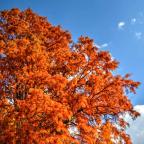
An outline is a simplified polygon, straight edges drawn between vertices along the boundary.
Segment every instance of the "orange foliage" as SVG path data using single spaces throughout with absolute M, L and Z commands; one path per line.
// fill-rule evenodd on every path
M 115 140 L 118 143 L 124 142 L 130 144 L 131 142 L 129 137 L 125 132 L 125 128 L 127 124 L 123 119 L 122 116 L 127 112 L 134 118 L 140 114 L 134 111 L 131 103 L 127 96 L 127 92 L 135 92 L 135 88 L 138 88 L 139 83 L 129 79 L 129 74 L 124 77 L 120 75 L 114 75 L 113 72 L 118 66 L 118 62 L 112 58 L 109 52 L 105 51 L 100 51 L 94 44 L 93 40 L 87 37 L 80 37 L 77 43 L 73 43 L 69 32 L 65 31 L 59 26 L 54 26 L 49 23 L 46 18 L 39 16 L 28 9 L 24 11 L 20 11 L 19 9 L 12 9 L 12 10 L 0 12 L 0 143 L 3 144 L 83 144 L 112 144 Z

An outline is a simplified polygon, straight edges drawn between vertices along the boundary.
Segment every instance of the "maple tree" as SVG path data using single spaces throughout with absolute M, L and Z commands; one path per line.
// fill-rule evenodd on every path
M 114 75 L 113 72 L 118 66 L 118 62 L 112 58 L 109 52 L 100 50 L 94 45 L 94 41 L 88 37 L 80 37 L 77 43 L 74 43 L 71 38 L 71 34 L 67 31 L 65 31 L 59 26 L 54 26 L 49 23 L 45 17 L 38 16 L 29 9 L 22 11 L 16 9 L 1 11 L 0 14 L 0 143 L 5 144 L 9 143 L 14 144 L 104 144 L 125 143 L 130 144 L 131 142 L 130 136 L 126 134 L 125 129 L 128 124 L 123 117 L 124 113 L 129 113 L 133 119 L 135 118 L 140 114 L 134 110 L 131 102 L 127 96 L 127 92 L 131 92 L 135 93 L 135 89 L 138 87 L 139 83 L 130 79 L 128 74 L 123 77 L 120 75 Z

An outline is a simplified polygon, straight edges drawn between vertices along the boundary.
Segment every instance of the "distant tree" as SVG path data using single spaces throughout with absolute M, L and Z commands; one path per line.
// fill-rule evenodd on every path
M 123 77 L 120 75 L 114 75 L 113 72 L 118 66 L 118 62 L 113 60 L 109 52 L 99 50 L 94 44 L 93 40 L 87 37 L 80 37 L 77 43 L 73 43 L 70 32 L 65 31 L 59 26 L 54 26 L 49 23 L 45 17 L 38 16 L 29 9 L 22 11 L 18 9 L 0 11 L 0 144 L 96 144 L 131 143 L 130 137 L 126 134 L 125 129 L 128 124 L 124 121 L 123 116 L 125 113 L 129 113 L 135 119 L 139 114 L 138 112 L 134 111 L 133 106 L 127 96 L 127 92 L 131 92 L 135 93 L 135 89 L 140 84 L 130 79 L 128 74 Z

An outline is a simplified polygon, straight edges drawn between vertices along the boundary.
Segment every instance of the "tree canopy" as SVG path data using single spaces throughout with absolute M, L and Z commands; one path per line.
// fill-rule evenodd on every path
M 88 37 L 80 36 L 77 42 L 73 42 L 71 35 L 68 31 L 63 30 L 60 26 L 54 26 L 47 21 L 47 18 L 40 16 L 28 9 L 23 11 L 16 9 L 6 10 L 0 12 L 0 143 L 3 144 L 104 144 L 125 143 L 130 144 L 131 142 L 130 136 L 126 134 L 125 129 L 128 124 L 123 118 L 126 113 L 130 114 L 132 118 L 136 118 L 140 114 L 133 109 L 133 106 L 127 95 L 130 92 L 135 93 L 135 89 L 138 87 L 139 83 L 130 79 L 128 73 L 124 76 L 114 74 L 114 72 L 118 66 L 118 62 L 112 58 L 110 52 L 100 50 L 96 47 L 93 40 Z

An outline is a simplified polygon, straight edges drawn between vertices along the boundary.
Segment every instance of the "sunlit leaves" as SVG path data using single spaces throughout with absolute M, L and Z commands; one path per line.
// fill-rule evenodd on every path
M 38 144 L 108 144 L 125 142 L 126 143 L 131 143 L 129 136 L 125 134 L 125 129 L 128 124 L 124 120 L 122 116 L 128 112 L 134 120 L 140 114 L 133 110 L 133 106 L 127 96 L 128 91 L 134 93 L 140 82 L 135 82 L 129 78 L 129 74 L 123 77 L 119 75 L 114 75 L 113 72 L 118 66 L 118 62 L 112 58 L 109 52 L 105 51 L 100 51 L 95 45 L 93 40 L 88 37 L 80 37 L 77 43 L 72 42 L 71 35 L 68 31 L 64 31 L 60 26 L 53 26 L 48 22 L 46 18 L 38 16 L 29 9 L 22 11 L 18 9 L 12 9 L 12 10 L 0 12 L 0 143 L 25 144 L 29 143 Z

